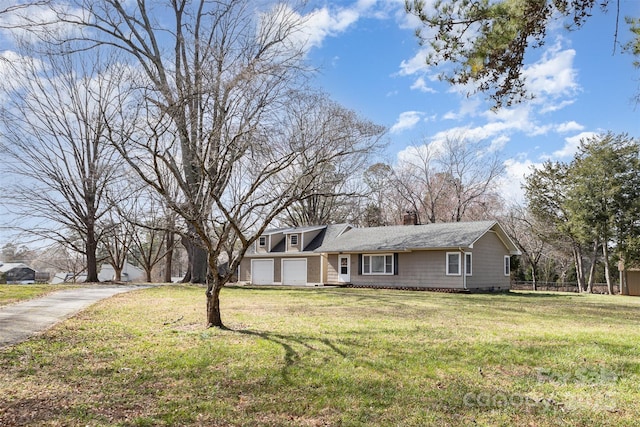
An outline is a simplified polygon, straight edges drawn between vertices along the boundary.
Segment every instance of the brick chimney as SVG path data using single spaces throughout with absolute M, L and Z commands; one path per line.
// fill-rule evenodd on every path
M 418 225 L 418 220 L 417 213 L 414 211 L 408 211 L 404 214 L 403 219 L 403 225 Z

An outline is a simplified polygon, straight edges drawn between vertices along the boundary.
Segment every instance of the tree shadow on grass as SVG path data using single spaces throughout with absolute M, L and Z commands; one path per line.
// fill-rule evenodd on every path
M 284 365 L 282 371 L 282 375 L 284 379 L 288 379 L 288 373 L 291 367 L 301 360 L 300 350 L 296 350 L 296 346 L 300 347 L 304 350 L 316 352 L 320 351 L 326 353 L 327 351 L 341 357 L 346 358 L 348 354 L 342 350 L 335 344 L 328 339 L 308 336 L 294 335 L 290 335 L 245 329 L 227 329 L 230 331 L 249 336 L 258 337 L 275 344 L 281 347 L 284 352 Z M 323 349 L 313 343 L 318 343 L 325 347 Z

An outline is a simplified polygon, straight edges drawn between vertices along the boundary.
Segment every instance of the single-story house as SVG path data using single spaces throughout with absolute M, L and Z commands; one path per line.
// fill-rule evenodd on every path
M 510 289 L 510 257 L 521 253 L 497 221 L 478 221 L 473 222 L 445 223 L 380 227 L 357 227 L 347 224 L 277 229 L 266 231 L 247 252 L 239 267 L 239 281 L 260 285 L 280 284 L 285 285 L 341 285 L 461 290 L 495 290 Z
M 23 263 L 0 263 L 0 275 L 2 275 L 7 284 L 31 284 L 35 283 L 36 271 Z

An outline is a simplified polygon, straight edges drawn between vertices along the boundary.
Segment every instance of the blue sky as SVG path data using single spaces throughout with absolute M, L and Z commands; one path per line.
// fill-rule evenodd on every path
M 568 33 L 560 23 L 548 33 L 544 47 L 531 52 L 527 59 L 528 86 L 536 96 L 535 100 L 496 112 L 489 111 L 490 105 L 481 94 L 468 99 L 461 91 L 433 78 L 437 72 L 424 65 L 425 52 L 413 33 L 419 22 L 404 12 L 404 1 L 364 1 L 326 2 L 319 5 L 311 16 L 309 29 L 314 45 L 309 54 L 309 60 L 320 68 L 316 82 L 337 101 L 367 118 L 387 127 L 389 144 L 385 160 L 393 164 L 398 157 L 407 154 L 406 148 L 415 145 L 435 143 L 449 135 L 460 135 L 471 142 L 484 142 L 500 152 L 505 164 L 507 175 L 501 191 L 508 200 L 521 199 L 520 183 L 530 167 L 548 159 L 570 161 L 580 139 L 601 132 L 627 133 L 634 137 L 640 137 L 640 105 L 635 105 L 631 98 L 640 92 L 640 72 L 633 68 L 631 55 L 623 53 L 619 46 L 613 55 L 616 24 L 615 9 L 603 14 L 598 8 L 582 29 Z M 624 15 L 640 16 L 640 0 L 620 0 L 621 25 L 618 36 L 620 42 L 630 41 L 630 33 L 624 23 Z

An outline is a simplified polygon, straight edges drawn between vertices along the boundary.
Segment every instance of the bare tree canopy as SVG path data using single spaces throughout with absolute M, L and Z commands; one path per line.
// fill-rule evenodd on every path
M 462 137 L 447 139 L 441 143 L 434 143 L 416 146 L 398 162 L 395 173 L 395 185 L 406 204 L 406 209 L 416 212 L 421 222 L 458 222 L 463 220 L 484 219 L 498 201 L 498 197 L 495 192 L 498 178 L 503 174 L 504 166 L 498 154 L 485 144 L 468 142 Z
M 91 58 L 78 58 L 62 55 L 53 50 L 44 54 L 17 58 L 10 64 L 12 76 L 1 83 L 5 101 L 0 109 L 3 138 L 0 142 L 0 150 L 7 161 L 3 162 L 3 171 L 16 177 L 4 201 L 12 212 L 23 220 L 23 230 L 42 238 L 57 241 L 86 256 L 87 266 L 87 281 L 98 281 L 96 251 L 100 235 L 99 221 L 111 207 L 106 197 L 110 185 L 119 175 L 117 153 L 106 138 L 106 122 L 112 118 L 115 110 L 113 103 L 121 89 L 117 66 Z M 35 51 L 24 51 L 29 54 L 36 55 Z
M 128 61 L 141 70 L 137 81 L 141 91 L 140 97 L 150 121 L 158 124 L 154 132 L 172 132 L 178 149 L 173 167 L 180 169 L 179 186 L 186 196 L 178 208 L 192 228 L 189 239 L 192 282 L 206 281 L 206 265 L 195 261 L 204 261 L 206 248 L 198 235 L 205 231 L 199 223 L 208 215 L 211 202 L 209 192 L 219 193 L 228 181 L 236 152 L 226 150 L 229 144 L 240 146 L 254 130 L 266 112 L 279 108 L 283 94 L 301 77 L 303 54 L 299 34 L 301 22 L 299 15 L 287 5 L 281 3 L 263 11 L 252 2 L 233 0 L 214 2 L 198 1 L 122 3 L 118 1 L 77 1 L 71 5 L 54 3 L 55 24 L 64 23 L 81 29 L 77 35 L 65 33 L 65 40 L 78 41 L 84 51 L 88 44 L 96 48 L 124 52 Z M 217 158 L 212 162 L 205 161 L 210 153 Z
M 363 174 L 366 170 L 374 150 L 355 150 L 351 155 L 335 157 L 335 161 L 323 165 L 308 195 L 289 206 L 281 217 L 283 223 L 292 226 L 316 225 L 355 221 L 358 214 L 357 204 L 367 193 L 362 187 Z M 347 147 L 357 147 L 362 141 L 382 133 L 384 129 L 360 118 L 353 112 L 330 100 L 323 93 L 311 93 L 299 95 L 295 101 L 295 108 L 286 108 L 286 126 L 296 132 L 290 136 L 304 141 L 308 147 L 323 147 L 324 152 L 318 153 L 322 156 L 335 149 L 337 143 Z M 302 158 L 303 163 L 310 165 L 318 161 L 318 155 L 312 157 L 307 155 Z M 367 146 L 372 149 L 376 147 Z
M 162 196 L 169 207 L 182 217 L 187 226 L 186 236 L 191 255 L 191 273 L 207 281 L 207 319 L 210 326 L 222 326 L 219 305 L 219 290 L 232 276 L 248 246 L 285 209 L 314 195 L 345 191 L 327 185 L 332 168 L 365 166 L 366 156 L 378 149 L 383 129 L 328 101 L 324 95 L 315 94 L 306 87 L 305 41 L 301 31 L 304 19 L 295 9 L 284 3 L 263 5 L 246 0 L 146 2 L 124 3 L 113 0 L 50 3 L 56 18 L 49 23 L 33 22 L 36 32 L 53 38 L 60 23 L 71 27 L 58 41 L 72 55 L 86 55 L 91 52 L 116 53 L 129 68 L 127 78 L 137 90 L 118 99 L 118 117 L 108 117 L 106 133 L 120 156 L 147 186 Z M 203 259 L 205 264 L 195 265 L 197 259 Z M 226 268 L 221 267 L 221 259 L 226 259 Z

